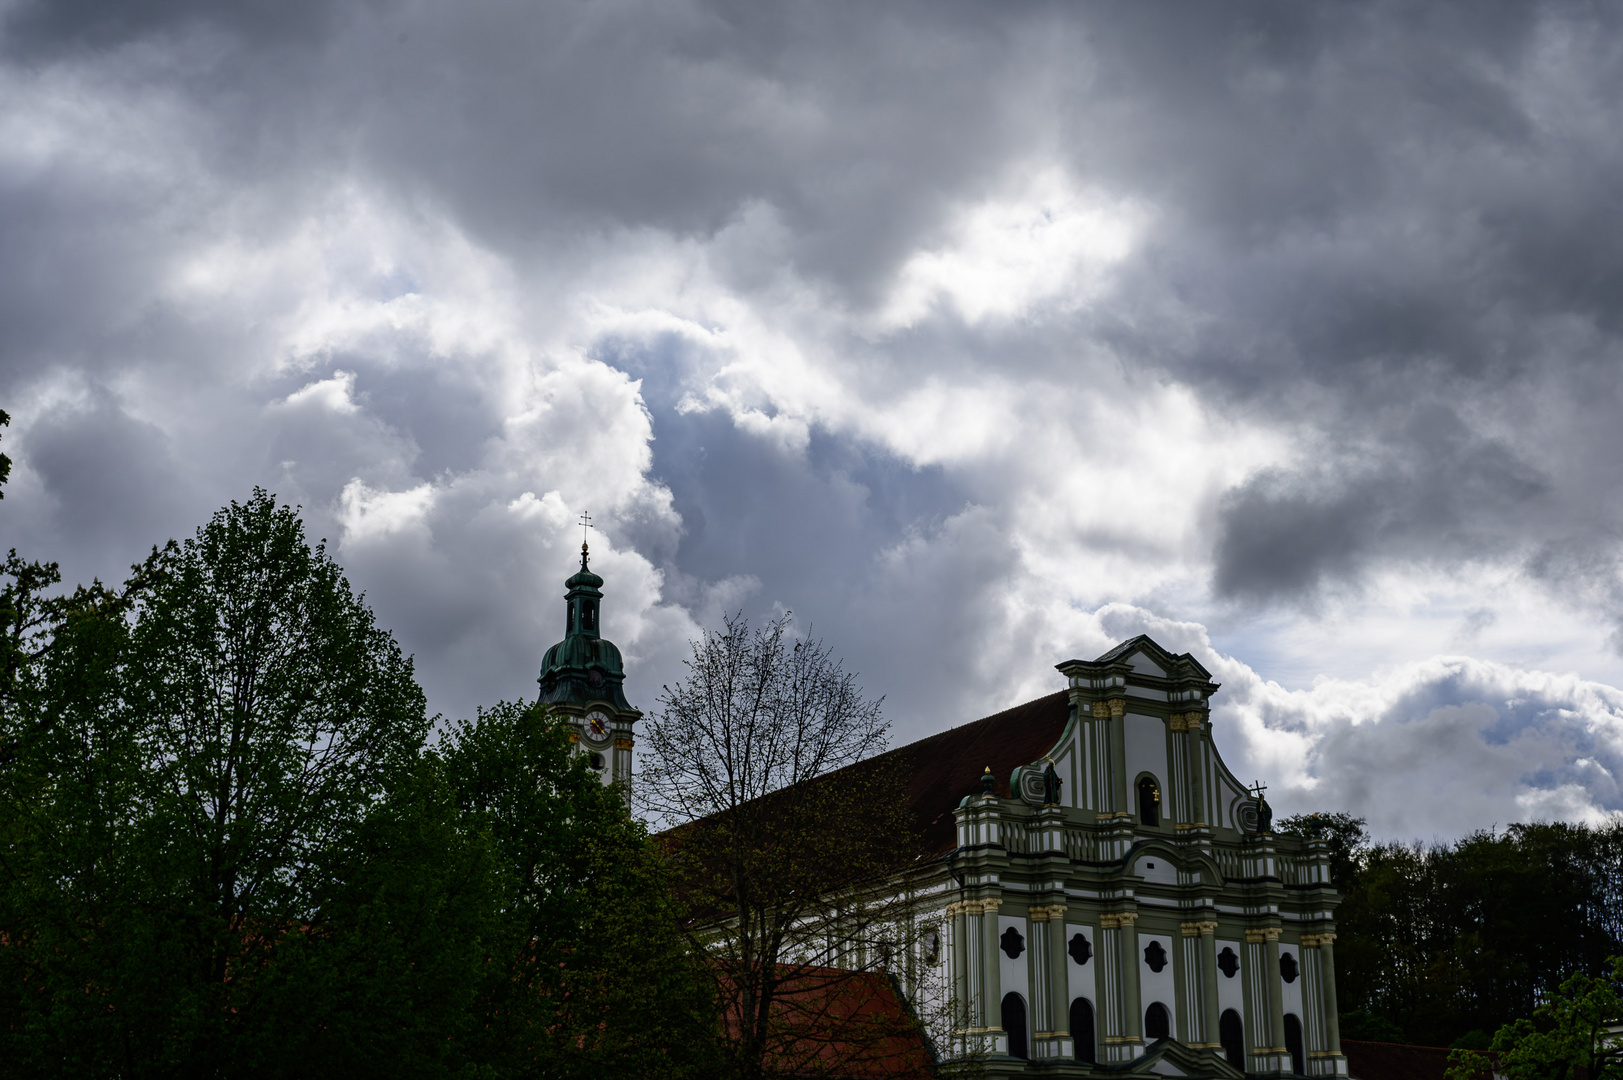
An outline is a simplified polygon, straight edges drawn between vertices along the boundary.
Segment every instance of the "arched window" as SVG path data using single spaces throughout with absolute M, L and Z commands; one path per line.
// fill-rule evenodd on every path
M 1075 1060 L 1092 1064 L 1095 1060 L 1095 1028 L 1094 1011 L 1089 1001 L 1080 997 L 1071 1002 L 1069 1018 L 1069 1028 L 1073 1041 Z
M 1221 1014 L 1219 1024 L 1219 1039 L 1227 1061 L 1236 1068 L 1244 1071 L 1245 1063 L 1243 1023 L 1238 1012 L 1230 1008 Z
M 1144 1019 L 1144 1038 L 1148 1042 L 1171 1037 L 1170 1024 L 1170 1016 L 1166 1007 L 1161 1002 L 1155 1002 L 1150 1005 L 1146 1011 Z
M 1153 777 L 1145 776 L 1138 781 L 1139 808 L 1141 824 L 1153 826 L 1159 824 L 1160 791 Z
M 1285 1044 L 1291 1058 L 1293 1072 L 1300 1075 L 1306 1075 L 1305 1066 L 1305 1053 L 1302 1026 L 1299 1018 L 1293 1012 L 1284 1015 L 1284 1026 Z
M 1001 1025 L 1007 1034 L 1009 1042 L 1008 1052 L 1011 1056 L 1023 1059 L 1028 1058 L 1028 1050 L 1025 1003 L 1019 994 L 1011 992 L 1002 998 Z

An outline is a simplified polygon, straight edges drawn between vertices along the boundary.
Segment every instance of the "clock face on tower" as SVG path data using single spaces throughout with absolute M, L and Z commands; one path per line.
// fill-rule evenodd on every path
M 609 731 L 609 716 L 600 710 L 593 710 L 585 715 L 587 737 L 594 740 L 607 740 Z

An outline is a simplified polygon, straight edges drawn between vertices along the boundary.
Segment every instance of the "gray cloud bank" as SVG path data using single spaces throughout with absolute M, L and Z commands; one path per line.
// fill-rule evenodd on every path
M 0 4 L 0 390 L 17 470 L 0 513 L 5 542 L 104 578 L 259 483 L 300 504 L 417 660 L 436 709 L 531 693 L 535 662 L 559 630 L 559 586 L 578 542 L 568 523 L 590 508 L 608 591 L 606 625 L 632 659 L 634 697 L 646 707 L 680 670 L 685 641 L 727 609 L 793 610 L 836 644 L 909 739 L 1057 686 L 1051 665 L 1153 624 L 1228 671 L 1226 753 L 1297 803 L 1367 811 L 1392 835 L 1430 835 L 1538 815 L 1583 818 L 1621 811 L 1614 697 L 1620 632 L 1618 298 L 1623 292 L 1619 13 L 1593 4 L 825 4 L 27 3 Z

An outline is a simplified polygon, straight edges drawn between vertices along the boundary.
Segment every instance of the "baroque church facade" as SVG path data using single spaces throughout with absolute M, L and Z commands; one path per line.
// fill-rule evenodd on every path
M 939 1056 L 975 1056 L 989 1077 L 1167 1076 L 1224 1078 L 1348 1076 L 1338 1034 L 1334 957 L 1336 892 L 1330 882 L 1328 842 L 1275 834 L 1266 800 L 1240 783 L 1222 761 L 1213 737 L 1209 701 L 1219 688 L 1199 662 L 1140 635 L 1094 659 L 1059 663 L 1062 690 L 895 750 L 911 779 L 907 796 L 922 823 L 933 860 L 916 895 L 917 939 L 906 989 L 917 997 L 950 1000 L 958 1020 Z M 621 654 L 599 633 L 602 579 L 589 571 L 584 543 L 581 570 L 566 582 L 566 634 L 544 657 L 539 698 L 572 718 L 577 742 L 606 782 L 630 785 L 635 721 L 642 715 L 624 699 Z

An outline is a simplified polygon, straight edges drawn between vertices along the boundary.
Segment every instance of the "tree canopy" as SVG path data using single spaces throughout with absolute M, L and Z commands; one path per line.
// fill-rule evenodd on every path
M 262 491 L 223 509 L 186 541 L 155 549 L 120 589 L 94 584 L 57 594 L 58 567 L 9 555 L 0 576 L 0 1058 L 27 1075 L 202 1076 L 682 1076 L 707 1070 L 716 1032 L 708 998 L 678 929 L 663 866 L 639 823 L 570 749 L 568 725 L 538 706 L 505 702 L 446 729 L 435 743 L 412 666 L 321 545 L 307 543 L 297 511 Z

